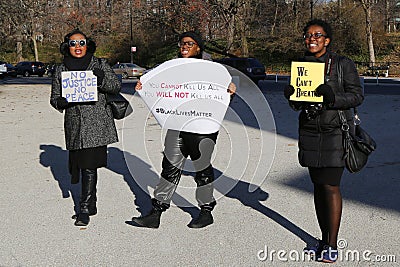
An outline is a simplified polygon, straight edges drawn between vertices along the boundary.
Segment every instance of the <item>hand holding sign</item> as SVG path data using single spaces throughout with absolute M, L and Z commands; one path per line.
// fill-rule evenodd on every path
M 97 77 L 97 85 L 100 86 L 102 85 L 103 80 L 105 76 L 105 75 L 104 71 L 98 68 L 96 68 L 93 70 L 93 74 Z
M 323 102 L 329 105 L 334 103 L 335 99 L 335 95 L 332 89 L 329 85 L 323 84 L 319 85 L 315 90 L 316 96 L 323 96 Z
M 285 98 L 289 100 L 292 95 L 294 94 L 295 90 L 293 86 L 291 85 L 286 85 L 284 89 L 284 94 Z
M 68 107 L 69 103 L 66 99 L 67 98 L 62 97 L 58 97 L 56 100 L 56 104 L 58 109 L 66 109 Z

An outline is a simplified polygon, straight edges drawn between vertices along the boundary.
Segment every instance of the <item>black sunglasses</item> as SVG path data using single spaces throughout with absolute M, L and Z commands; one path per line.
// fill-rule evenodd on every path
M 84 39 L 82 40 L 69 40 L 68 43 L 69 47 L 75 47 L 78 43 L 80 47 L 86 46 L 86 40 Z

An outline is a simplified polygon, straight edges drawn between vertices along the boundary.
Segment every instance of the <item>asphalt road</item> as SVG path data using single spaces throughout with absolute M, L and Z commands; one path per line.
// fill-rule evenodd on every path
M 123 80 L 123 92 L 135 110 L 129 117 L 116 122 L 120 142 L 108 146 L 109 165 L 99 170 L 98 197 L 98 214 L 92 217 L 89 226 L 81 228 L 74 226 L 71 217 L 79 200 L 79 185 L 70 185 L 63 129 L 63 115 L 49 105 L 50 78 L 33 77 L 0 80 L 0 211 L 1 217 L 0 267 L 42 266 L 246 266 L 323 266 L 321 263 L 301 258 L 303 248 L 320 235 L 313 206 L 313 189 L 306 169 L 299 166 L 297 158 L 297 113 L 290 109 L 280 90 L 285 83 L 269 80 L 260 82 L 261 91 L 253 86 L 240 86 L 225 117 L 218 139 L 213 160 L 216 175 L 215 194 L 218 203 L 213 213 L 215 223 L 203 229 L 191 229 L 186 226 L 199 212 L 195 202 L 193 172 L 189 161 L 174 199 L 172 207 L 162 215 L 160 229 L 142 229 L 129 224 L 131 217 L 146 213 L 151 208 L 150 199 L 160 174 L 163 144 L 162 131 L 139 96 L 133 94 L 134 80 Z M 397 84 L 379 85 L 378 89 L 373 89 L 366 83 L 366 98 L 359 111 L 365 128 L 376 140 L 378 148 L 371 156 L 365 169 L 356 174 L 345 173 L 342 180 L 343 214 L 340 232 L 340 258 L 334 266 L 378 266 L 386 267 L 399 266 L 400 254 L 398 235 L 400 216 L 400 155 L 396 141 L 400 139 L 400 125 L 398 115 L 400 108 L 400 97 L 397 92 Z

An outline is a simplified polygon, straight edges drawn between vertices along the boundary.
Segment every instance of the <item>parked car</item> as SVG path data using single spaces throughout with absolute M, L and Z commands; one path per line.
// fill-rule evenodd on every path
M 266 74 L 264 65 L 261 64 L 257 59 L 249 57 L 247 58 L 243 58 L 237 57 L 239 58 L 226 58 L 216 59 L 213 61 L 230 66 L 240 71 L 246 75 L 253 81 L 257 84 L 259 80 L 263 80 L 266 78 Z
M 15 66 L 9 63 L 6 63 L 7 71 L 7 76 L 12 77 L 16 77 L 17 75 L 17 71 Z
M 6 62 L 0 61 L 0 78 L 6 77 L 16 77 L 17 75 L 16 71 L 16 67 L 11 64 Z
M 132 77 L 136 77 L 135 78 L 139 77 L 143 75 L 143 73 L 146 69 L 137 65 L 133 63 L 116 63 L 112 68 L 116 74 L 118 74 L 122 75 L 122 78 L 125 79 Z
M 19 62 L 16 66 L 18 76 L 19 75 L 23 75 L 24 77 L 28 77 L 31 75 L 38 75 L 39 77 L 43 77 L 44 73 L 45 75 L 46 69 L 44 63 L 40 62 L 28 61 L 22 61 L 24 62 Z

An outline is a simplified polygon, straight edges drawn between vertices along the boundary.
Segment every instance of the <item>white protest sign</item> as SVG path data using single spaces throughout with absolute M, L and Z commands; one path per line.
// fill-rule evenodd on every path
M 162 128 L 205 134 L 212 133 L 218 131 L 225 114 L 230 101 L 230 95 L 227 91 L 229 85 L 231 81 L 231 76 L 225 67 L 221 64 L 205 60 L 184 58 L 178 58 L 166 62 L 142 76 L 140 80 L 142 83 L 142 90 L 137 91 L 158 121 Z
M 96 101 L 98 100 L 97 89 L 97 78 L 92 71 L 66 71 L 61 73 L 62 79 L 61 83 L 62 89 L 62 96 L 66 98 L 68 102 L 81 102 Z

